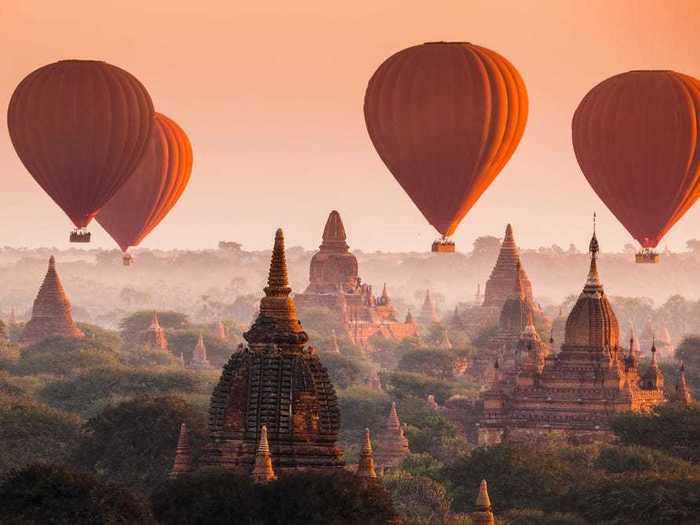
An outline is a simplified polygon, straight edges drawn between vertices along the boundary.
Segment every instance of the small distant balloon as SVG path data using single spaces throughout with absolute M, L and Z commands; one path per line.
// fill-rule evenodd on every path
M 588 182 L 604 203 L 644 249 L 654 248 L 669 230 L 695 202 L 700 194 L 700 151 L 698 147 L 698 132 L 700 128 L 700 81 L 683 73 L 651 70 L 626 72 L 605 80 L 591 89 L 578 106 L 572 119 L 572 140 L 577 160 Z
M 401 51 L 388 58 L 371 77 L 365 94 L 364 113 L 368 132 L 377 152 L 387 167 L 428 221 L 444 238 L 454 233 L 460 222 L 510 159 L 524 132 L 528 111 L 528 98 L 523 80 L 511 63 L 496 52 L 470 43 L 452 42 L 436 42 L 414 46 Z
M 124 253 L 129 247 L 136 246 L 159 224 L 174 206 L 184 191 L 190 179 L 193 162 L 193 154 L 190 142 L 185 132 L 172 120 L 164 115 L 156 113 L 150 139 L 142 158 L 130 178 L 103 208 L 96 217 L 98 222 L 118 244 Z

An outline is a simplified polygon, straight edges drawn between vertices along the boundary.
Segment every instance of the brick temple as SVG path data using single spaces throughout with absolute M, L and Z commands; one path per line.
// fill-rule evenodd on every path
M 399 321 L 385 284 L 381 296 L 375 297 L 372 286 L 362 282 L 358 274 L 358 260 L 349 250 L 346 233 L 340 214 L 332 210 L 326 222 L 319 251 L 313 255 L 310 265 L 309 285 L 304 293 L 294 295 L 302 320 L 305 310 L 322 307 L 330 309 L 337 313 L 343 321 L 347 334 L 355 344 L 366 346 L 371 336 L 380 335 L 395 342 L 418 334 L 416 325 L 413 321 L 403 322 Z
M 308 337 L 297 317 L 296 307 L 289 288 L 283 233 L 277 230 L 265 295 L 261 300 L 259 315 L 244 337 L 247 343 L 231 356 L 212 395 L 209 416 L 210 440 L 204 461 L 206 465 L 217 466 L 249 475 L 253 470 L 261 437 L 261 430 L 264 425 L 274 472 L 279 476 L 291 471 L 313 469 L 330 470 L 343 468 L 342 450 L 336 445 L 340 423 L 340 415 L 334 388 L 314 349 L 307 345 Z
M 72 317 L 72 307 L 62 284 L 56 268 L 55 258 L 51 256 L 49 260 L 48 270 L 33 303 L 32 316 L 25 326 L 20 339 L 21 345 L 29 345 L 37 343 L 47 338 L 56 336 L 69 337 L 84 337 L 83 333 L 77 326 Z
M 598 273 L 597 260 L 599 248 L 594 232 L 590 245 L 590 269 L 586 283 L 566 322 L 564 341 L 558 354 L 552 356 L 545 345 L 538 344 L 536 332 L 523 336 L 532 338 L 518 347 L 516 370 L 511 374 L 503 373 L 497 368 L 497 380 L 493 387 L 482 395 L 483 407 L 479 430 L 479 444 L 494 444 L 504 439 L 529 440 L 552 433 L 580 442 L 610 439 L 612 434 L 609 427 L 610 418 L 616 414 L 632 411 L 642 411 L 664 402 L 663 375 L 656 363 L 656 351 L 652 346 L 652 362 L 645 373 L 641 374 L 632 343 L 627 350 L 620 343 L 618 321 L 605 293 Z

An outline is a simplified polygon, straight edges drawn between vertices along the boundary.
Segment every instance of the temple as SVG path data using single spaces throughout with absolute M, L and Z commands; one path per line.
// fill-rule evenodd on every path
M 424 328 L 430 327 L 433 324 L 437 324 L 441 321 L 438 316 L 437 311 L 431 297 L 430 290 L 427 288 L 418 318 L 418 323 Z
M 191 449 L 189 444 L 188 431 L 185 423 L 181 423 L 173 467 L 167 477 L 172 480 L 192 472 L 192 458 Z
M 202 334 L 200 334 L 197 343 L 193 352 L 192 358 L 188 368 L 201 370 L 212 369 L 213 367 L 210 363 L 207 357 L 207 351 L 204 342 Z
M 375 458 L 379 466 L 383 469 L 398 467 L 410 453 L 408 441 L 404 434 L 404 430 L 401 425 L 398 415 L 395 402 L 392 402 L 391 409 L 385 425 L 385 430 L 378 435 Z
M 168 351 L 168 344 L 164 329 L 160 325 L 157 313 L 154 310 L 152 319 L 147 329 L 143 332 L 141 341 L 144 347 L 150 350 L 157 350 Z
M 220 467 L 248 475 L 254 468 L 263 425 L 266 429 L 273 466 L 277 477 L 296 470 L 331 470 L 343 468 L 342 450 L 336 445 L 340 422 L 340 415 L 334 388 L 314 349 L 307 345 L 308 337 L 297 317 L 296 306 L 289 287 L 283 233 L 277 230 L 265 295 L 261 300 L 258 318 L 244 335 L 247 346 L 240 345 L 223 369 L 221 377 L 212 394 L 209 415 L 209 440 L 204 461 L 205 465 Z
M 70 302 L 66 294 L 56 269 L 55 258 L 50 256 L 48 270 L 33 304 L 32 316 L 24 328 L 19 342 L 23 345 L 29 345 L 37 343 L 47 338 L 56 336 L 69 337 L 84 337 L 83 333 L 77 326 L 72 318 Z
M 261 429 L 259 443 L 256 453 L 254 467 L 252 473 L 253 480 L 257 483 L 266 483 L 277 479 L 272 463 L 272 461 L 267 434 L 267 429 L 264 424 Z
M 472 525 L 495 525 L 495 520 L 489 495 L 486 481 L 482 479 L 480 486 L 478 495 L 475 504 L 475 510 L 471 515 Z
M 309 284 L 304 293 L 295 295 L 295 300 L 302 318 L 306 310 L 319 307 L 333 310 L 342 320 L 348 335 L 355 345 L 367 346 L 371 336 L 380 335 L 391 340 L 400 341 L 406 337 L 417 336 L 416 324 L 397 321 L 396 313 L 385 284 L 381 296 L 375 297 L 371 286 L 362 282 L 358 274 L 358 260 L 349 250 L 345 229 L 339 213 L 332 210 L 326 222 L 319 251 L 313 255 L 310 265 Z
M 685 374 L 685 368 L 684 363 L 681 363 L 678 378 L 675 389 L 674 401 L 683 405 L 690 405 L 693 401 L 692 393 L 691 393 L 686 381 Z
M 366 479 L 373 479 L 377 478 L 369 429 L 365 429 L 357 469 L 357 476 Z
M 483 411 L 479 428 L 479 444 L 486 445 L 497 443 L 504 439 L 528 441 L 547 434 L 558 434 L 576 443 L 612 439 L 609 422 L 613 415 L 624 412 L 646 410 L 664 402 L 663 375 L 656 365 L 655 348 L 652 347 L 652 363 L 644 374 L 640 375 L 639 364 L 632 347 L 626 350 L 620 346 L 618 321 L 605 293 L 598 272 L 597 261 L 599 246 L 594 232 L 590 245 L 590 269 L 584 288 L 567 319 L 564 342 L 558 355 L 548 355 L 545 349 L 540 350 L 534 334 L 525 347 L 519 346 L 515 372 L 511 374 L 499 372 L 494 386 L 482 395 Z

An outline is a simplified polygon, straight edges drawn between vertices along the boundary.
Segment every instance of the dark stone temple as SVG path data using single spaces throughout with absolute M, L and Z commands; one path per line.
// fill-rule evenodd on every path
M 288 471 L 315 469 L 326 470 L 343 468 L 342 450 L 336 445 L 340 423 L 340 416 L 335 391 L 327 372 L 312 347 L 308 346 L 308 337 L 297 317 L 296 307 L 289 288 L 283 231 L 277 230 L 265 295 L 261 301 L 259 315 L 244 337 L 247 343 L 231 356 L 212 395 L 209 416 L 210 439 L 204 463 L 249 474 L 253 471 L 257 451 L 264 425 L 275 474 L 282 477 Z

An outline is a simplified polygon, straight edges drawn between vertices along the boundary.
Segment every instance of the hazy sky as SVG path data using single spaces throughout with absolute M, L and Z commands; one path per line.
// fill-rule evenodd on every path
M 601 248 L 618 249 L 631 238 L 593 193 L 578 167 L 571 147 L 570 119 L 579 101 L 592 86 L 611 75 L 631 69 L 674 69 L 700 78 L 700 2 L 696 0 L 657 0 L 429 1 L 385 0 L 343 2 L 319 1 L 246 2 L 202 0 L 0 0 L 0 175 L 0 245 L 66 246 L 71 223 L 30 177 L 14 153 L 6 128 L 6 106 L 16 85 L 26 74 L 43 65 L 64 58 L 101 59 L 130 70 L 148 87 L 157 109 L 178 121 L 190 136 L 196 158 L 191 184 L 173 212 L 143 243 L 143 247 L 214 247 L 219 239 L 237 240 L 249 249 L 269 248 L 276 226 L 285 227 L 289 245 L 317 246 L 328 211 L 338 208 L 345 221 L 353 247 L 368 250 L 426 250 L 436 235 L 378 158 L 366 133 L 362 107 L 367 79 L 387 56 L 403 48 L 429 40 L 468 41 L 491 48 L 507 57 L 523 75 L 529 93 L 530 115 L 525 134 L 513 158 L 462 223 L 454 239 L 465 251 L 477 235 L 501 235 L 506 222 L 511 221 L 521 246 L 586 244 L 593 210 L 598 211 Z M 699 237 L 700 211 L 696 206 L 665 238 L 670 248 L 681 249 L 688 238 Z M 113 246 L 111 241 L 95 222 L 90 226 L 97 246 Z

